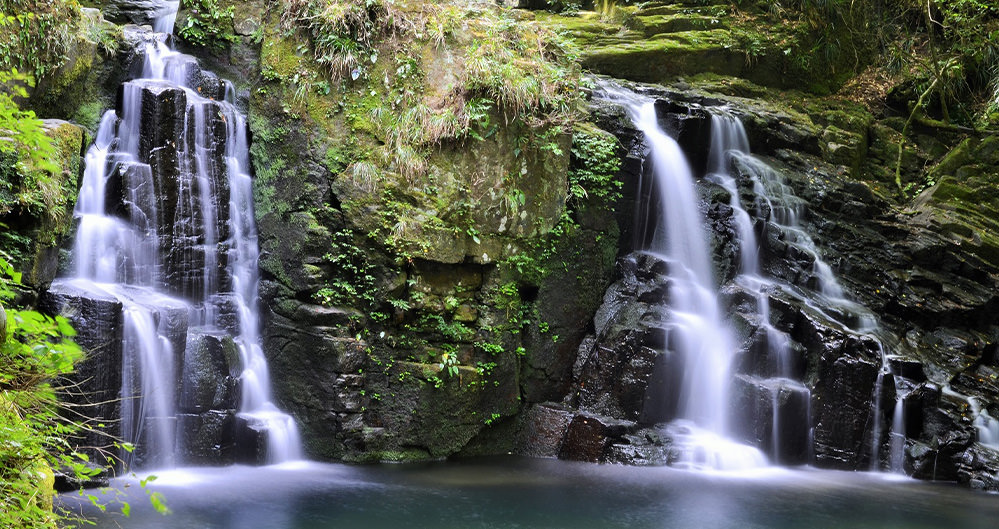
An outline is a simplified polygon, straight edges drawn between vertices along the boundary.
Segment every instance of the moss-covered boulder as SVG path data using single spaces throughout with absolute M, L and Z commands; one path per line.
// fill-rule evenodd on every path
M 824 94 L 835 91 L 867 57 L 846 26 L 817 24 L 805 14 L 811 8 L 803 8 L 798 19 L 781 10 L 729 2 L 658 1 L 654 2 L 596 4 L 593 11 L 557 14 L 539 13 L 538 17 L 547 23 L 561 28 L 579 45 L 581 65 L 594 72 L 632 81 L 662 83 L 681 77 L 708 73 L 745 78 L 762 85 L 780 88 L 796 88 Z M 834 39 L 838 44 L 826 46 L 823 39 Z M 854 55 L 850 58 L 844 49 L 851 49 Z

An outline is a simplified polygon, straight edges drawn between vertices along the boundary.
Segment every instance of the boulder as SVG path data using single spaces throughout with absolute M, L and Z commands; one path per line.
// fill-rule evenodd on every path
M 269 432 L 265 421 L 242 415 L 235 415 L 235 462 L 253 465 L 261 465 L 267 463 Z
M 606 417 L 588 414 L 577 414 L 571 420 L 558 455 L 560 459 L 591 462 L 603 462 L 606 458 L 608 449 L 614 440 L 620 438 L 635 427 L 635 423 Z
M 108 19 L 120 24 L 129 23 L 141 25 L 152 24 L 153 20 L 171 9 L 170 4 L 176 4 L 174 0 L 106 0 L 103 10 L 104 14 Z
M 517 453 L 525 456 L 553 458 L 558 456 L 574 413 L 555 404 L 537 404 L 522 412 L 524 424 L 516 444 Z

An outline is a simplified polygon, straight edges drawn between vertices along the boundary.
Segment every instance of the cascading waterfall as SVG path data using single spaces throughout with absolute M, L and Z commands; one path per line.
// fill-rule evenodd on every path
M 735 177 L 730 173 L 733 160 L 756 161 L 750 157 L 749 140 L 741 121 L 725 109 L 711 109 L 711 141 L 709 151 L 707 179 L 716 183 L 725 189 L 729 195 L 739 243 L 739 273 L 734 282 L 751 294 L 756 302 L 756 325 L 763 333 L 762 341 L 768 361 L 772 364 L 773 377 L 762 385 L 769 388 L 771 395 L 771 413 L 770 452 L 776 461 L 781 458 L 781 427 L 780 400 L 782 391 L 794 390 L 808 395 L 808 390 L 799 382 L 793 380 L 791 342 L 789 336 L 771 324 L 770 293 L 778 287 L 774 281 L 764 276 L 760 269 L 759 244 L 753 228 L 752 218 L 743 205 Z M 765 202 L 768 210 L 780 217 L 789 216 L 784 211 L 791 208 L 783 204 L 779 208 L 772 204 L 762 182 L 754 178 L 753 194 L 756 200 Z
M 699 201 L 690 168 L 678 144 L 659 127 L 653 100 L 605 83 L 602 87 L 609 99 L 628 108 L 636 127 L 644 134 L 651 151 L 652 177 L 662 205 L 647 249 L 668 264 L 671 281 L 668 296 L 671 317 L 666 329 L 669 346 L 682 357 L 685 366 L 678 399 L 678 418 L 667 427 L 674 441 L 682 466 L 734 470 L 762 466 L 767 461 L 759 450 L 730 440 L 728 429 L 728 397 L 732 362 L 736 349 L 732 335 L 722 315 L 709 257 L 705 223 L 698 209 Z
M 988 411 L 985 406 L 981 397 L 972 397 L 958 392 L 948 385 L 943 387 L 942 392 L 949 396 L 966 401 L 970 409 L 970 415 L 977 433 L 977 442 L 992 449 L 999 450 L 999 419 L 994 418 Z
M 838 323 L 844 331 L 872 338 L 877 343 L 882 361 L 873 399 L 872 469 L 880 469 L 882 390 L 885 376 L 892 376 L 897 395 L 889 435 L 889 470 L 899 473 L 903 472 L 905 441 L 904 404 L 912 385 L 891 371 L 889 354 L 885 351 L 876 317 L 865 307 L 847 298 L 830 265 L 823 259 L 810 235 L 799 225 L 806 205 L 788 188 L 780 174 L 764 162 L 750 154 L 747 136 L 740 120 L 724 109 L 712 109 L 712 141 L 709 156 L 709 177 L 728 191 L 740 237 L 740 273 L 735 282 L 756 297 L 759 325 L 764 331 L 768 356 L 774 363 L 777 376 L 786 379 L 791 376 L 789 336 L 773 327 L 770 321 L 769 292 L 776 288 L 801 301 L 833 323 Z M 732 164 L 737 165 L 740 172 L 751 181 L 755 206 L 783 235 L 784 240 L 813 263 L 810 283 L 813 293 L 796 292 L 793 287 L 762 276 L 759 272 L 759 259 L 756 240 L 749 215 L 743 206 L 735 179 L 727 169 Z M 779 417 L 777 411 L 777 392 L 774 390 L 772 452 L 779 455 Z M 806 392 L 806 388 L 797 381 L 785 381 Z
M 988 413 L 981 404 L 978 399 L 969 399 L 974 417 L 974 424 L 978 433 L 978 442 L 995 449 L 999 449 L 999 421 Z
M 177 454 L 191 453 L 188 430 L 219 430 L 206 444 L 215 448 L 230 441 L 258 445 L 249 452 L 265 452 L 268 463 L 300 458 L 298 434 L 293 419 L 272 403 L 267 365 L 260 343 L 258 315 L 258 245 L 253 209 L 246 119 L 236 108 L 233 86 L 200 69 L 194 58 L 168 49 L 166 32 L 172 29 L 178 2 L 169 2 L 154 25 L 158 32 L 138 34 L 144 63 L 140 77 L 123 85 L 119 110 L 105 112 L 94 142 L 87 152 L 85 173 L 75 215 L 79 223 L 73 251 L 74 277 L 57 280 L 52 290 L 68 288 L 116 298 L 123 306 L 122 401 L 121 437 L 139 447 L 139 466 L 169 466 L 179 462 Z

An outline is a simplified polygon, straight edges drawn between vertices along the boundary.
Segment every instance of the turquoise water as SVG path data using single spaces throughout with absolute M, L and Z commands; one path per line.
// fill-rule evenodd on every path
M 132 517 L 99 513 L 73 493 L 60 497 L 65 506 L 82 511 L 97 522 L 97 528 L 188 529 L 471 528 L 677 528 L 746 529 L 761 528 L 994 529 L 999 526 L 999 495 L 982 494 L 951 485 L 920 482 L 881 474 L 775 469 L 742 474 L 703 474 L 667 468 L 641 468 L 507 457 L 422 464 L 355 466 L 311 463 L 294 463 L 263 468 L 239 467 L 177 470 L 157 473 L 158 479 L 148 488 L 163 493 L 173 513 L 163 517 L 152 510 L 134 479 L 114 482 L 130 498 Z

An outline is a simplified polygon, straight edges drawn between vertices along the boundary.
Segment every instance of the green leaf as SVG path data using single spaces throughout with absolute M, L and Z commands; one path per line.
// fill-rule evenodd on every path
M 154 509 L 159 513 L 165 515 L 170 514 L 170 510 L 167 506 L 164 500 L 164 496 L 159 492 L 152 492 L 149 497 L 151 503 Z

